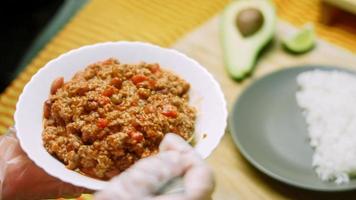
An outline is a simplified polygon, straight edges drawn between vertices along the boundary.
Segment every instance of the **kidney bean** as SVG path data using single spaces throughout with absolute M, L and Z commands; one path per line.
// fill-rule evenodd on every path
M 55 94 L 56 93 L 58 89 L 62 87 L 64 83 L 64 78 L 62 77 L 60 77 L 56 79 L 52 82 L 51 86 L 50 91 L 51 94 Z
M 44 103 L 43 112 L 44 117 L 47 119 L 50 117 L 51 113 L 51 104 L 52 104 L 50 100 L 46 100 Z

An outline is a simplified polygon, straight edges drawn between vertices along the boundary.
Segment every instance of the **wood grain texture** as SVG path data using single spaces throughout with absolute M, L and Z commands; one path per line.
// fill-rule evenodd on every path
M 220 44 L 218 26 L 219 20 L 217 16 L 212 19 L 200 27 L 177 42 L 173 47 L 195 59 L 208 69 L 220 83 L 224 93 L 230 110 L 235 100 L 244 89 L 255 80 L 264 75 L 276 70 L 304 64 L 316 64 L 333 65 L 356 69 L 356 57 L 352 53 L 322 41 L 318 41 L 316 48 L 309 53 L 297 56 L 288 54 L 282 49 L 278 39 L 274 40 L 263 53 L 257 63 L 253 76 L 241 83 L 236 82 L 230 79 L 224 67 L 222 50 Z M 211 165 L 215 173 L 217 184 L 213 198 L 226 200 L 233 199 L 335 199 L 350 199 L 356 197 L 356 192 L 334 193 L 329 193 L 313 192 L 299 189 L 285 185 L 268 177 L 257 170 L 246 161 L 235 146 L 229 132 L 227 131 L 219 146 L 208 159 L 209 164 Z M 276 39 L 285 36 L 294 32 L 295 28 L 285 22 L 278 21 Z

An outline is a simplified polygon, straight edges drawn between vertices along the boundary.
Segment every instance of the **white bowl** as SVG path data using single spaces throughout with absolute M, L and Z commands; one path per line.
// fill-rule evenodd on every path
M 98 190 L 104 188 L 107 182 L 88 177 L 68 169 L 59 161 L 48 153 L 43 146 L 42 136 L 43 126 L 42 122 L 43 112 L 43 103 L 48 98 L 51 84 L 54 79 L 63 75 L 65 81 L 69 81 L 76 72 L 83 69 L 89 64 L 112 57 L 116 58 L 123 63 L 137 63 L 141 61 L 150 62 L 158 62 L 162 67 L 174 72 L 183 78 L 191 84 L 190 99 L 190 104 L 194 106 L 198 109 L 198 113 L 195 131 L 197 143 L 195 147 L 196 151 L 204 158 L 210 155 L 219 143 L 225 131 L 227 116 L 226 103 L 222 92 L 217 82 L 210 73 L 197 62 L 181 53 L 174 50 L 162 48 L 151 44 L 136 42 L 108 42 L 83 47 L 68 52 L 49 62 L 40 70 L 36 73 L 25 87 L 16 106 L 15 119 L 15 126 L 21 146 L 30 158 L 40 167 L 44 169 L 47 173 L 64 181 L 75 185 L 85 187 L 89 189 Z M 206 134 L 205 138 L 202 137 Z

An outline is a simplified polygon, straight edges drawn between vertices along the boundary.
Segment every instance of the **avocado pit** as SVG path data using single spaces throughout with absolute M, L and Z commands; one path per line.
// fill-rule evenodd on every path
M 258 31 L 262 26 L 264 21 L 263 15 L 262 15 L 261 11 L 255 8 L 246 8 L 238 13 L 236 20 L 236 25 L 238 29 L 243 36 L 243 37 L 247 37 L 252 35 Z

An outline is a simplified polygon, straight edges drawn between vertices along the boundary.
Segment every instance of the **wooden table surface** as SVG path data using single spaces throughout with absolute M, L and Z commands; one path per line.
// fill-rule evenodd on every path
M 242 83 L 238 83 L 229 78 L 224 68 L 221 47 L 219 41 L 218 23 L 219 23 L 218 17 L 215 17 L 177 42 L 173 47 L 195 59 L 208 69 L 220 83 L 224 93 L 230 110 L 235 100 L 245 87 L 258 78 L 266 74 L 279 69 L 295 66 L 302 64 L 318 64 L 335 65 L 350 68 L 354 67 L 356 71 L 356 56 L 350 52 L 331 45 L 323 41 L 319 41 L 315 49 L 309 53 L 297 56 L 288 54 L 282 49 L 278 39 L 275 39 L 258 61 L 254 75 Z M 349 199 L 356 198 L 356 192 L 329 193 L 313 192 L 291 187 L 270 178 L 260 172 L 246 161 L 235 146 L 227 128 L 226 133 L 218 147 L 208 159 L 208 163 L 213 167 L 217 183 L 213 198 L 221 200 L 238 199 Z M 292 33 L 295 29 L 285 22 L 279 21 L 277 27 L 277 37 Z

